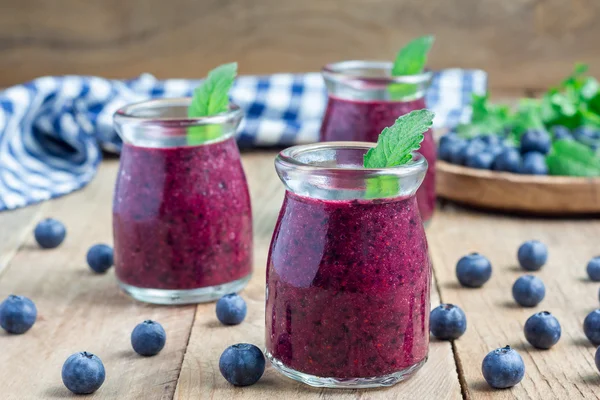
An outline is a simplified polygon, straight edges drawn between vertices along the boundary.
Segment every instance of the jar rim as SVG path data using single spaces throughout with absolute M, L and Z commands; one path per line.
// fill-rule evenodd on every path
M 419 173 L 427 168 L 427 162 L 424 156 L 417 152 L 413 152 L 413 159 L 409 163 L 397 166 L 381 168 L 347 167 L 336 167 L 317 165 L 304 162 L 298 159 L 299 156 L 311 152 L 330 150 L 368 150 L 375 147 L 377 143 L 367 142 L 340 141 L 336 142 L 323 142 L 305 145 L 299 145 L 290 147 L 283 150 L 276 156 L 275 164 L 305 172 L 311 172 L 323 175 L 331 175 L 363 173 L 366 177 L 370 177 L 382 175 L 392 175 L 400 177 L 408 176 Z
M 433 75 L 433 71 L 427 70 L 421 73 L 411 75 L 391 76 L 390 73 L 393 67 L 393 63 L 389 61 L 363 60 L 347 60 L 338 62 L 326 64 L 321 71 L 325 78 L 335 81 L 346 81 L 350 80 L 357 81 L 373 85 L 387 85 L 395 83 L 412 84 L 427 84 L 431 79 Z M 364 70 L 378 71 L 386 74 L 381 76 L 374 76 L 358 73 L 351 73 L 351 71 L 366 71 Z

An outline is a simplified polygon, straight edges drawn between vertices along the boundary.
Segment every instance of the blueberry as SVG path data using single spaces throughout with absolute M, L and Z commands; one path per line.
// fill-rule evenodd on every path
M 524 174 L 533 175 L 548 175 L 548 168 L 546 162 L 545 157 L 542 153 L 536 152 L 528 152 L 523 157 L 523 161 L 521 167 L 520 173 Z
M 525 371 L 525 366 L 522 358 L 519 353 L 507 345 L 506 347 L 497 349 L 487 354 L 482 363 L 482 372 L 485 379 L 491 387 L 500 389 L 512 387 L 519 383 L 523 379 Z
M 595 357 L 595 363 L 598 370 L 600 371 L 600 347 L 596 350 Z
M 463 149 L 466 145 L 466 141 L 460 138 L 452 141 L 449 141 L 446 145 L 440 146 L 438 156 L 439 154 L 440 159 L 454 164 L 462 164 L 462 153 Z
M 590 341 L 592 343 L 597 346 L 600 345 L 600 309 L 596 309 L 588 314 L 585 319 L 583 326 L 584 332 L 587 337 Z
M 452 142 L 459 140 L 461 140 L 457 134 L 455 133 L 450 132 L 442 136 L 439 141 L 439 146 L 440 148 L 445 146 Z
M 217 317 L 222 324 L 229 325 L 236 325 L 241 323 L 246 316 L 247 310 L 247 305 L 243 298 L 237 294 L 233 293 L 224 296 L 219 299 L 216 304 L 216 313 Z
M 588 262 L 586 270 L 589 277 L 592 281 L 600 281 L 600 256 L 598 256 L 593 258 Z
M 475 288 L 480 287 L 490 279 L 492 272 L 492 267 L 490 261 L 482 255 L 477 253 L 472 253 L 461 258 L 456 265 L 456 275 L 459 281 L 462 286 Z
M 9 295 L 0 305 L 0 326 L 9 333 L 14 334 L 22 334 L 29 330 L 35 323 L 37 316 L 37 309 L 34 303 L 27 297 L 21 296 Z
M 476 138 L 470 141 L 467 145 L 463 147 L 459 157 L 460 164 L 465 165 L 467 161 L 486 149 L 487 146 L 480 140 Z
M 49 249 L 58 247 L 63 241 L 66 235 L 66 228 L 61 222 L 55 219 L 49 218 L 43 220 L 37 224 L 34 231 L 34 235 L 37 242 L 41 247 Z
M 430 316 L 430 330 L 433 336 L 439 339 L 444 340 L 456 339 L 463 335 L 467 326 L 466 316 L 462 309 L 452 304 L 442 304 L 432 310 Z
M 600 131 L 590 127 L 583 126 L 577 128 L 573 131 L 573 135 L 576 140 L 589 145 L 596 141 L 600 138 Z
M 501 145 L 502 140 L 501 140 L 500 136 L 492 134 L 487 135 L 481 136 L 481 140 L 488 146 L 497 146 Z
M 524 333 L 527 340 L 534 347 L 541 349 L 549 349 L 558 342 L 561 336 L 561 326 L 557 319 L 550 313 L 546 311 L 543 311 L 535 314 L 528 318 L 524 327 Z
M 569 129 L 563 126 L 558 125 L 553 127 L 552 128 L 551 130 L 552 132 L 555 140 L 561 140 L 568 139 L 566 140 L 572 139 L 571 133 L 570 133 Z
M 494 159 L 495 158 L 493 154 L 488 152 L 480 152 L 466 159 L 465 165 L 472 168 L 481 169 L 491 169 Z
M 511 147 L 505 147 L 502 152 L 498 154 L 494 161 L 493 165 L 493 169 L 499 171 L 511 172 L 516 173 L 520 171 L 521 165 L 521 157 L 518 151 Z
M 248 386 L 257 382 L 263 374 L 265 369 L 265 357 L 259 348 L 252 344 L 240 343 L 228 347 L 222 354 L 219 361 L 219 369 L 224 378 L 230 383 L 236 386 Z
M 65 362 L 62 368 L 62 379 L 65 386 L 72 392 L 76 394 L 89 394 L 94 392 L 101 387 L 105 379 L 105 369 L 101 360 L 94 354 L 86 352 L 72 354 Z
M 131 335 L 131 343 L 135 352 L 143 356 L 153 356 L 159 353 L 165 345 L 166 339 L 166 332 L 160 324 L 151 320 L 146 320 L 135 327 Z
M 89 266 L 94 272 L 99 273 L 105 273 L 114 263 L 113 248 L 105 244 L 96 244 L 89 249 L 87 253 L 86 259 Z
M 525 154 L 529 152 L 538 152 L 546 155 L 549 151 L 551 146 L 551 139 L 547 132 L 540 130 L 527 130 L 521 138 L 520 149 L 521 153 Z
M 512 290 L 513 297 L 518 304 L 525 307 L 533 307 L 540 303 L 545 296 L 545 287 L 542 280 L 532 275 L 525 275 L 518 278 L 513 285 Z
M 536 240 L 530 240 L 525 242 L 519 247 L 517 255 L 518 260 L 522 268 L 529 271 L 537 271 L 547 262 L 548 252 L 546 245 Z

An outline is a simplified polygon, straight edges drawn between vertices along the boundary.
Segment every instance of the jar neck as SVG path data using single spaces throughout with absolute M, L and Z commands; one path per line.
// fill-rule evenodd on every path
M 190 147 L 206 145 L 226 140 L 234 136 L 243 116 L 241 109 L 236 105 L 231 103 L 227 112 L 205 117 L 188 117 L 187 112 L 192 98 L 179 98 L 175 99 L 159 99 L 128 105 L 118 110 L 114 116 L 115 130 L 126 144 L 143 147 L 159 148 Z
M 424 178 L 427 168 L 427 161 L 418 153 L 413 153 L 413 160 L 407 164 L 395 167 L 376 169 L 368 169 L 363 167 L 363 158 L 367 151 L 376 145 L 375 143 L 359 142 L 328 142 L 293 147 L 283 150 L 276 158 L 275 165 L 278 175 L 289 191 L 300 196 L 325 200 L 368 200 L 404 198 L 414 196 Z
M 397 76 L 391 76 L 393 64 L 389 62 L 369 61 L 355 60 L 357 61 L 345 61 L 326 65 L 321 71 L 330 96 L 346 100 L 365 101 L 400 102 L 413 101 L 424 97 L 432 77 L 432 73 L 428 71 L 417 75 Z

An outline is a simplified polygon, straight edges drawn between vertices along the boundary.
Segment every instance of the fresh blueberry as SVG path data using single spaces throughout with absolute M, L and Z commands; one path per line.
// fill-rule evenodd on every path
M 459 281 L 462 286 L 475 288 L 480 287 L 490 279 L 492 272 L 492 267 L 490 261 L 483 255 L 476 253 L 472 253 L 461 258 L 456 265 L 456 275 Z
M 571 133 L 568 128 L 558 125 L 559 126 L 555 126 L 551 129 L 555 140 L 567 140 L 572 139 Z
M 512 387 L 519 383 L 523 379 L 525 371 L 525 366 L 522 358 L 517 351 L 508 346 L 503 348 L 499 348 L 487 354 L 482 363 L 482 372 L 485 379 L 491 387 L 500 389 Z
M 480 152 L 466 159 L 465 165 L 472 168 L 481 169 L 491 169 L 494 159 L 495 158 L 493 154 L 488 152 Z
M 472 158 L 476 155 L 484 151 L 487 147 L 484 142 L 477 138 L 470 141 L 467 145 L 463 147 L 460 155 L 459 156 L 459 160 L 462 165 L 466 165 L 467 161 Z
M 499 154 L 498 154 L 494 161 L 493 165 L 493 169 L 498 171 L 502 171 L 516 173 L 520 171 L 521 165 L 521 157 L 518 151 L 511 147 L 507 147 Z
M 131 343 L 135 352 L 143 356 L 153 356 L 159 353 L 165 345 L 166 339 L 166 333 L 161 324 L 151 320 L 146 320 L 135 327 L 131 335 Z
M 547 262 L 548 252 L 546 245 L 536 240 L 525 241 L 519 248 L 517 255 L 518 260 L 522 268 L 529 271 L 537 271 Z
M 540 130 L 527 130 L 521 138 L 520 149 L 521 153 L 525 154 L 529 152 L 538 152 L 546 155 L 549 151 L 551 146 L 551 139 L 547 132 Z
M 240 343 L 228 347 L 222 354 L 219 361 L 219 368 L 221 373 L 226 380 L 233 385 L 238 386 L 248 386 L 257 382 L 263 374 L 265 369 L 265 357 L 259 348 L 252 344 Z
M 451 132 L 442 136 L 439 141 L 439 146 L 440 148 L 444 146 L 445 146 L 451 142 L 458 141 L 456 140 L 461 140 L 459 136 L 455 133 Z
M 573 131 L 573 135 L 576 140 L 582 143 L 589 145 L 600 139 L 600 131 L 590 127 L 583 126 L 577 128 Z
M 600 371 L 600 347 L 596 350 L 595 357 L 595 363 L 598 370 Z
M 105 273 L 114 263 L 113 248 L 105 244 L 96 244 L 89 249 L 86 257 L 88 265 L 94 272 L 99 273 Z
M 597 346 L 600 345 L 600 309 L 596 309 L 588 314 L 585 319 L 583 326 L 584 332 L 586 336 L 590 341 L 592 343 Z
M 593 258 L 588 262 L 586 270 L 589 277 L 592 281 L 600 281 L 600 256 L 598 256 Z
M 217 317 L 222 324 L 229 325 L 236 325 L 241 323 L 246 316 L 247 311 L 247 307 L 246 303 L 242 297 L 235 293 L 224 295 L 216 302 L 216 313 Z
M 500 136 L 494 134 L 491 134 L 487 135 L 481 136 L 481 140 L 488 146 L 500 146 L 502 141 Z
M 72 392 L 76 394 L 89 394 L 94 392 L 101 387 L 105 379 L 105 369 L 101 360 L 94 354 L 86 352 L 80 352 L 72 355 L 66 360 L 62 368 L 62 379 L 65 386 Z
M 11 295 L 0 304 L 0 326 L 9 333 L 14 334 L 22 334 L 29 330 L 35 323 L 37 316 L 37 309 L 34 303 L 27 297 Z
M 493 155 L 494 161 L 498 156 L 501 153 L 508 147 L 503 144 L 499 144 L 495 145 L 490 145 L 485 151 Z M 493 163 L 492 166 L 493 168 Z
M 58 247 L 63 241 L 66 235 L 66 228 L 61 222 L 55 219 L 49 218 L 43 220 L 37 224 L 34 231 L 34 235 L 37 242 L 41 247 L 49 249 Z
M 545 160 L 545 156 L 541 153 L 535 152 L 529 152 L 524 155 L 520 173 L 524 174 L 533 175 L 548 175 L 548 168 Z
M 430 330 L 433 336 L 442 340 L 447 340 L 456 339 L 463 335 L 467 326 L 466 316 L 462 309 L 452 304 L 442 304 L 432 310 L 430 316 Z
M 541 279 L 531 275 L 525 275 L 518 278 L 513 285 L 512 290 L 513 297 L 518 304 L 525 307 L 533 307 L 540 303 L 545 296 L 545 287 Z
M 557 319 L 550 313 L 546 311 L 539 312 L 529 317 L 524 326 L 524 333 L 527 340 L 534 347 L 541 349 L 549 349 L 558 342 L 561 336 L 561 326 Z
M 462 164 L 462 156 L 463 148 L 467 145 L 465 139 L 458 138 L 458 139 L 450 141 L 445 144 L 440 146 L 438 155 L 440 159 L 449 162 L 453 164 Z

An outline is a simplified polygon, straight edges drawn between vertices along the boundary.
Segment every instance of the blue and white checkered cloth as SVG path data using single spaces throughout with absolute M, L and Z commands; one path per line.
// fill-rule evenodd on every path
M 112 114 L 123 105 L 155 97 L 178 97 L 190 95 L 200 81 L 175 79 L 160 81 L 146 74 L 136 79 L 123 81 L 80 76 L 44 77 L 0 91 L 0 210 L 13 209 L 69 193 L 86 185 L 93 177 L 102 157 L 101 149 L 113 152 L 119 152 L 121 142 L 113 129 Z M 319 73 L 302 74 L 279 74 L 261 77 L 243 76 L 238 78 L 231 92 L 231 99 L 245 111 L 245 118 L 240 127 L 237 138 L 240 147 L 259 146 L 286 146 L 317 141 L 322 117 L 327 99 L 324 83 Z M 437 72 L 427 93 L 427 104 L 436 114 L 435 127 L 451 127 L 470 118 L 469 104 L 472 93 L 483 94 L 486 89 L 486 75 L 483 71 L 451 69 Z

